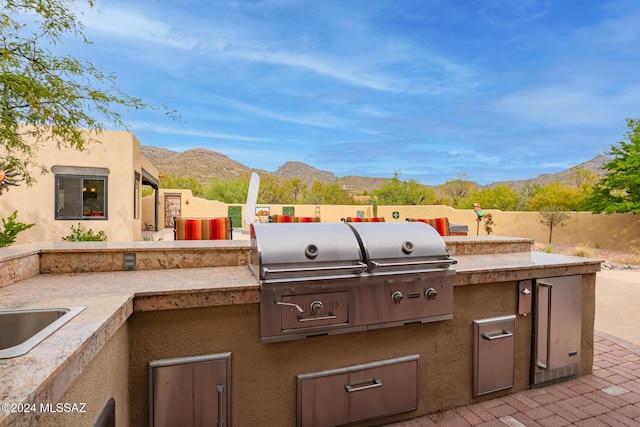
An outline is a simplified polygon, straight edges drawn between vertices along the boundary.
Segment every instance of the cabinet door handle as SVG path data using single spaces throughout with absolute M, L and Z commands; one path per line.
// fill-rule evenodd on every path
M 537 304 L 536 321 L 536 334 L 535 341 L 536 364 L 540 369 L 549 370 L 550 360 L 551 334 L 552 310 L 551 311 L 552 303 L 553 285 L 549 283 L 538 281 L 536 285 Z M 540 328 L 540 318 L 544 315 L 546 322 L 546 328 Z M 546 347 L 544 352 L 539 350 L 543 343 Z M 543 356 L 545 360 L 541 360 Z
M 217 422 L 218 427 L 224 427 L 224 415 L 223 394 L 224 387 L 221 383 L 217 386 L 218 398 L 218 424 Z
M 511 337 L 513 336 L 513 332 L 508 331 L 504 329 L 501 333 L 493 335 L 488 333 L 482 334 L 482 338 L 486 340 L 492 340 L 504 338 Z
M 369 390 L 367 389 L 377 388 L 382 386 L 382 384 L 381 380 L 377 379 L 374 378 L 371 384 L 365 385 L 358 385 L 354 386 L 349 384 L 345 385 L 345 387 L 346 391 L 350 393 L 360 391 Z

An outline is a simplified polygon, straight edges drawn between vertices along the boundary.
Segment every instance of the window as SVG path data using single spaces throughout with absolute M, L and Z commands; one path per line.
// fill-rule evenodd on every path
M 55 205 L 55 219 L 107 219 L 107 191 L 108 171 L 101 168 L 77 168 L 55 167 L 51 170 L 56 174 L 55 179 L 56 190 Z M 88 175 L 79 175 L 63 174 L 59 172 L 81 172 L 86 170 L 86 172 L 93 172 L 94 176 Z

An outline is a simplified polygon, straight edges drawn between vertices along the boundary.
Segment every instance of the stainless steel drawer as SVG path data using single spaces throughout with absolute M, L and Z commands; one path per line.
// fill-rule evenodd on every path
M 512 387 L 514 382 L 515 334 L 515 315 L 506 316 L 474 321 L 474 355 L 473 392 L 475 396 L 484 394 Z
M 301 427 L 310 427 L 335 426 L 417 409 L 418 389 L 418 366 L 419 354 L 393 359 L 297 376 L 297 425 Z

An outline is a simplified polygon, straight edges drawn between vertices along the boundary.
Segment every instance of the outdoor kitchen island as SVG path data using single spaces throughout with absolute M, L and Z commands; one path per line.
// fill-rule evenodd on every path
M 598 260 L 530 252 L 531 241 L 501 237 L 445 237 L 450 256 L 456 259 L 451 317 L 432 321 L 276 342 L 260 341 L 260 285 L 249 269 L 248 242 L 196 242 L 191 251 L 242 251 L 236 265 L 144 270 L 141 260 L 164 256 L 163 265 L 180 267 L 189 250 L 184 242 L 143 242 L 151 244 L 111 244 L 86 246 L 58 245 L 38 251 L 39 260 L 34 261 L 32 248 L 23 258 L 40 263 L 39 274 L 0 288 L 0 309 L 34 307 L 84 305 L 84 311 L 24 356 L 0 360 L 0 399 L 2 403 L 87 402 L 85 413 L 0 413 L 0 425 L 92 425 L 111 396 L 115 398 L 116 426 L 150 426 L 152 400 L 177 405 L 151 390 L 162 369 L 187 362 L 221 364 L 222 377 L 213 387 L 215 412 L 230 426 L 292 426 L 305 417 L 306 403 L 311 398 L 314 412 L 310 419 L 321 421 L 341 404 L 342 394 L 352 396 L 351 409 L 334 416 L 377 416 L 353 425 L 382 425 L 526 389 L 532 385 L 533 366 L 551 365 L 553 333 L 533 346 L 534 330 L 552 332 L 550 317 L 541 316 L 536 328 L 528 292 L 536 292 L 546 305 L 547 290 L 558 288 L 557 278 L 577 278 L 579 285 L 579 348 L 570 350 L 569 358 L 578 359 L 563 373 L 554 369 L 555 379 L 592 372 L 596 273 L 601 268 Z M 137 253 L 138 271 L 109 271 L 103 263 L 101 272 L 85 273 L 86 258 L 120 259 L 111 270 L 122 267 L 121 253 Z M 501 359 L 496 370 L 492 352 L 482 354 L 486 343 L 501 345 L 498 354 L 510 353 L 513 369 Z M 52 265 L 61 265 L 61 257 L 66 259 L 65 269 L 77 264 L 77 272 L 51 273 Z M 336 377 L 341 391 L 326 393 L 323 382 L 332 383 Z M 306 381 L 320 381 L 309 389 L 318 393 L 300 395 Z M 390 409 L 384 405 L 390 395 L 397 401 Z M 6 263 L 22 259 L 16 251 Z M 545 291 L 534 291 L 538 281 Z M 190 391 L 197 386 L 183 383 Z M 407 294 L 399 305 L 411 299 Z M 386 416 L 382 411 L 399 412 Z

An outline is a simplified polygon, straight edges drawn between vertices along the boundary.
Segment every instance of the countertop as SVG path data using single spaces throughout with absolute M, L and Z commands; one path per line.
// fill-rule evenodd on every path
M 0 288 L 0 309 L 32 308 L 86 305 L 85 310 L 25 355 L 16 358 L 0 360 L 0 403 L 55 403 L 133 312 L 222 305 L 259 303 L 259 285 L 246 266 L 233 267 L 215 267 L 48 275 L 42 274 Z M 461 286 L 562 275 L 595 273 L 600 270 L 600 260 L 533 252 L 457 256 L 455 286 Z M 29 425 L 30 414 L 0 413 L 0 426 Z

